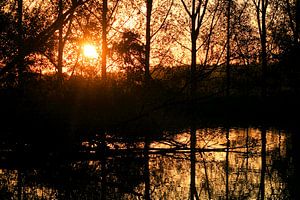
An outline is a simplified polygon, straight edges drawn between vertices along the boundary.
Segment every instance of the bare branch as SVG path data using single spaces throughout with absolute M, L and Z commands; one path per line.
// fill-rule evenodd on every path
M 208 0 L 205 0 L 205 1 L 204 5 L 203 10 L 201 15 L 201 17 L 199 12 L 198 15 L 198 23 L 196 29 L 196 33 L 197 37 L 198 37 L 201 26 L 204 18 L 205 13 L 206 13 L 208 2 Z M 198 11 L 200 12 L 200 10 Z
M 120 1 L 121 0 L 117 0 L 117 1 L 114 6 L 111 12 L 111 14 L 108 18 L 108 21 L 112 19 L 115 12 Z
M 220 18 L 221 14 L 221 11 L 219 14 L 217 19 L 215 23 L 214 23 L 216 15 L 219 5 L 219 3 L 218 3 L 215 9 L 212 19 L 210 28 L 208 40 L 206 53 L 205 58 L 204 65 L 206 65 L 207 64 L 208 56 L 209 49 L 210 45 L 211 37 L 213 33 L 213 30 L 217 23 L 219 18 Z
M 186 12 L 187 12 L 190 17 L 192 17 L 192 15 L 188 9 L 186 3 L 185 4 L 184 0 L 181 0 L 182 3 Z
M 136 7 L 136 8 L 139 12 L 140 14 L 141 12 L 143 16 L 146 17 L 146 14 L 142 12 L 143 11 L 139 8 L 140 7 L 135 4 L 135 0 L 131 0 L 132 5 L 135 7 Z
M 74 15 L 72 12 L 69 22 L 69 25 L 66 33 L 64 38 L 63 39 L 63 44 L 62 45 L 64 46 L 71 31 L 72 23 Z
M 190 52 L 191 50 L 191 49 L 180 42 L 175 38 L 173 38 L 177 44 L 178 44 L 185 49 L 189 50 Z
M 164 19 L 163 20 L 163 21 L 158 29 L 151 35 L 151 40 L 153 36 L 154 37 L 162 28 L 165 23 L 166 20 L 169 15 L 170 12 L 174 2 L 174 0 L 172 0 L 171 4 L 166 14 Z

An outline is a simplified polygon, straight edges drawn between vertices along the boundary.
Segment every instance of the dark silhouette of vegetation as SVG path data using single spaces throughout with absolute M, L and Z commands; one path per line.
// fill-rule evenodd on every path
M 180 183 L 170 183 L 163 173 L 168 173 L 161 168 L 153 170 L 157 166 L 163 166 L 160 159 L 188 162 L 188 166 L 177 166 L 180 171 L 190 170 L 184 175 L 189 177 L 188 195 L 183 198 L 195 199 L 224 197 L 225 199 L 244 198 L 268 199 L 274 197 L 266 186 L 270 180 L 281 184 L 279 198 L 297 197 L 298 192 L 293 183 L 299 179 L 298 162 L 299 158 L 298 137 L 295 133 L 299 127 L 298 120 L 294 115 L 300 112 L 300 71 L 298 66 L 300 14 L 299 0 L 287 1 L 254 0 L 250 1 L 219 0 L 189 1 L 181 0 L 163 1 L 112 1 L 76 0 L 68 1 L 56 0 L 46 3 L 19 0 L 0 2 L 0 103 L 1 107 L 0 144 L 0 198 L 9 199 L 43 199 L 45 195 L 38 192 L 47 190 L 49 198 L 68 199 L 125 199 L 133 196 L 146 199 L 168 198 L 171 192 L 159 193 L 157 188 L 166 183 L 165 187 L 179 195 L 184 195 L 170 187 Z M 285 140 L 288 145 L 284 157 L 280 146 L 276 152 L 269 143 L 270 131 L 275 125 L 278 129 L 291 130 L 291 135 L 280 136 L 279 145 Z M 230 127 L 247 127 L 247 133 L 237 140 Z M 259 139 L 248 131 L 248 127 L 261 127 Z M 217 127 L 225 131 L 199 132 L 200 128 Z M 237 170 L 233 171 L 233 154 L 239 154 Z M 260 159 L 260 168 L 251 169 L 252 159 Z M 222 180 L 217 185 L 211 171 L 221 174 Z M 2 178 L 2 174 L 14 177 L 15 185 Z M 255 182 L 250 182 L 253 170 L 260 175 Z M 87 43 L 91 48 L 89 54 L 85 56 L 84 47 Z M 187 132 L 189 139 L 185 138 L 182 132 Z M 186 140 L 175 139 L 179 135 Z M 223 153 L 212 158 L 212 154 Z M 224 138 L 211 144 L 217 138 Z M 291 172 L 284 170 L 293 168 Z

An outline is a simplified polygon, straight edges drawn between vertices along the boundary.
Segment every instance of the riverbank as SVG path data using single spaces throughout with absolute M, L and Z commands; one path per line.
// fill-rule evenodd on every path
M 97 132 L 118 132 L 125 134 L 152 134 L 163 129 L 183 128 L 188 127 L 192 124 L 196 126 L 229 126 L 265 126 L 298 126 L 297 115 L 300 110 L 300 97 L 295 93 L 282 93 L 262 98 L 258 95 L 246 95 L 234 93 L 227 97 L 221 92 L 212 95 L 204 94 L 199 92 L 194 94 L 192 100 L 185 90 L 180 90 L 168 87 L 162 83 L 155 83 L 150 88 L 139 85 L 131 86 L 119 84 L 113 82 L 105 84 L 85 81 L 86 82 L 66 83 L 63 87 L 58 89 L 55 84 L 38 83 L 22 90 L 18 89 L 4 89 L 0 91 L 2 110 L 1 118 L 2 124 L 2 135 L 12 137 L 24 142 L 35 141 L 42 144 L 60 141 L 68 142 L 79 137 Z

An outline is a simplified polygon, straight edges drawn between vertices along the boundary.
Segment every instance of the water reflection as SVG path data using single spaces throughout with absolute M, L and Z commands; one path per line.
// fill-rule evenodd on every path
M 62 159 L 49 157 L 46 162 L 32 167 L 23 167 L 16 165 L 6 165 L 0 169 L 0 199 L 147 199 L 259 199 L 291 199 L 291 183 L 289 177 L 293 175 L 292 150 L 289 145 L 291 141 L 290 134 L 275 129 L 241 128 L 198 129 L 191 127 L 191 129 L 175 133 L 171 132 L 164 132 L 159 140 L 152 137 L 124 137 L 112 134 L 100 135 L 86 139 L 82 143 L 80 151 L 67 156 Z M 1 166 L 10 159 L 1 157 Z

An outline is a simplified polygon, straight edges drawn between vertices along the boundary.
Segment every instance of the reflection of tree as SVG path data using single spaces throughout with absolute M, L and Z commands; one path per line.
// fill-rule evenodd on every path
M 45 162 L 37 162 L 38 166 L 33 169 L 23 168 L 19 171 L 13 170 L 0 170 L 0 194 L 18 199 L 18 195 L 22 194 L 20 198 L 33 199 L 39 195 L 37 191 L 42 190 L 45 197 L 65 199 L 79 198 L 84 199 L 132 199 L 136 198 L 151 199 L 253 199 L 286 199 L 290 197 L 286 188 L 290 189 L 287 183 L 294 180 L 293 173 L 288 166 L 291 159 L 287 157 L 284 150 L 278 152 L 278 148 L 285 149 L 282 145 L 286 140 L 286 134 L 272 131 L 253 129 L 227 129 L 225 133 L 222 129 L 212 130 L 198 130 L 191 128 L 189 132 L 176 135 L 168 135 L 167 140 L 154 142 L 150 137 L 135 140 L 134 137 L 128 137 L 105 135 L 98 135 L 89 139 L 89 148 L 85 148 L 83 152 L 91 152 L 82 154 L 80 158 L 76 157 L 72 160 L 62 160 L 54 155 L 49 157 Z M 277 169 L 286 170 L 285 175 Z M 279 166 L 282 162 L 286 162 L 284 166 Z M 292 154 L 288 156 L 296 156 Z M 6 172 L 10 171 L 10 175 Z
M 149 200 L 151 199 L 150 196 L 150 177 L 149 160 L 149 148 L 150 142 L 148 137 L 146 135 L 145 139 L 144 154 L 144 173 L 145 187 L 145 191 L 144 196 L 145 200 Z
M 229 198 L 229 150 L 230 146 L 229 133 L 229 128 L 227 128 L 226 131 L 226 141 L 227 139 L 226 146 L 226 165 L 225 169 L 226 173 L 226 200 L 230 199 Z
M 17 188 L 18 200 L 22 200 L 23 194 L 23 170 L 21 168 L 18 170 L 17 179 Z
M 211 195 L 212 193 L 210 185 L 209 177 L 208 172 L 208 168 L 205 156 L 205 154 L 201 152 L 200 153 L 202 159 L 204 172 L 205 176 L 204 183 L 205 184 L 204 187 L 206 191 L 207 191 L 208 199 L 211 199 Z
M 107 195 L 107 161 L 107 150 L 105 134 L 101 134 L 99 138 L 100 140 L 99 150 L 101 154 L 102 154 L 100 159 L 101 163 L 101 193 L 100 197 L 101 200 L 105 200 Z
M 197 200 L 199 199 L 196 188 L 196 181 L 195 183 L 196 175 L 196 156 L 195 152 L 196 146 L 196 128 L 194 127 L 192 127 L 190 133 L 191 131 L 190 141 L 191 139 L 190 152 L 191 150 L 190 155 L 191 170 L 190 177 L 191 181 L 190 182 L 190 199 L 192 200 L 196 199 Z
M 156 185 L 156 191 L 152 197 L 162 198 L 163 197 L 172 198 L 197 199 L 193 193 L 193 187 L 197 188 L 198 198 L 203 199 L 211 198 L 212 199 L 235 199 L 237 198 L 250 199 L 261 197 L 262 179 L 264 179 L 264 198 L 286 197 L 286 195 L 280 192 L 285 188 L 284 180 L 280 179 L 275 171 L 270 171 L 266 166 L 272 165 L 270 151 L 279 145 L 276 139 L 280 136 L 273 132 L 270 134 L 265 134 L 265 141 L 262 137 L 264 134 L 257 129 L 248 128 L 246 129 L 229 129 L 225 132 L 221 130 L 212 130 L 208 129 L 204 130 L 197 130 L 195 135 L 193 130 L 190 131 L 191 135 L 187 134 L 181 134 L 183 138 L 174 135 L 173 142 L 170 135 L 167 140 L 157 144 L 170 145 L 171 149 L 161 152 L 169 152 L 165 155 L 157 155 L 150 159 L 155 159 L 157 164 L 149 168 L 155 172 L 156 179 L 152 179 L 151 185 Z M 188 185 L 190 189 L 188 194 L 182 194 L 174 188 L 182 187 L 183 184 Z M 187 143 L 185 138 L 191 140 Z M 188 180 L 184 181 L 186 177 L 190 177 Z M 258 175 L 264 173 L 264 177 Z M 196 147 L 194 141 L 196 137 Z M 178 161 L 182 165 L 177 165 Z M 266 139 L 272 136 L 272 139 Z M 158 189 L 163 192 L 157 192 Z M 173 194 L 177 192 L 178 196 Z M 190 144 L 189 148 L 185 147 Z M 163 168 L 166 170 L 158 170 Z M 260 150 L 263 146 L 263 151 Z M 194 158 L 193 154 L 197 155 Z M 187 167 L 191 170 L 186 170 Z
M 0 189 L 3 195 L 9 195 L 12 190 L 13 199 L 39 199 L 42 192 L 45 199 L 122 199 L 127 194 L 133 194 L 138 197 L 142 195 L 134 190 L 136 187 L 143 182 L 143 172 L 145 168 L 142 156 L 133 152 L 129 149 L 125 153 L 123 149 L 109 149 L 107 139 L 104 135 L 98 137 L 93 144 L 95 153 L 90 154 L 65 154 L 58 157 L 55 155 L 49 157 L 45 161 L 35 162 L 35 168 L 22 168 L 22 170 L 10 171 L 8 175 L 2 175 L 2 169 L 0 172 L 0 182 L 4 184 Z M 15 174 L 13 179 L 9 178 L 9 174 Z M 3 178 L 8 179 L 5 183 Z M 4 189 L 6 184 L 8 189 Z
M 261 151 L 261 168 L 260 185 L 260 190 L 259 195 L 260 193 L 260 199 L 263 200 L 265 199 L 265 183 L 266 165 L 266 134 L 266 130 L 264 127 L 261 131 L 261 146 L 262 144 Z

